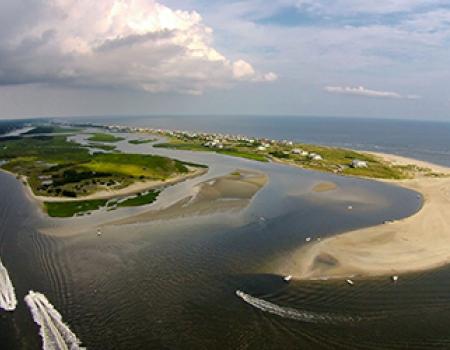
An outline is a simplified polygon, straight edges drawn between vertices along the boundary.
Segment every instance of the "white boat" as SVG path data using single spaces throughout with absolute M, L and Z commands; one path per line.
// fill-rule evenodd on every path
M 391 279 L 393 282 L 397 282 L 399 278 L 400 277 L 396 275 L 392 275 L 394 276 L 391 276 Z
M 101 236 L 102 234 L 102 233 L 100 229 L 97 229 L 97 236 Z
M 350 210 L 354 209 L 353 208 L 350 204 L 347 209 Z
M 350 279 L 347 279 L 346 281 L 349 285 L 353 286 L 354 285 L 354 281 Z
M 292 275 L 288 275 L 284 277 L 283 276 L 283 280 L 286 282 L 290 282 L 291 278 L 292 280 Z
M 311 237 L 308 237 L 304 240 L 307 242 L 311 241 Z

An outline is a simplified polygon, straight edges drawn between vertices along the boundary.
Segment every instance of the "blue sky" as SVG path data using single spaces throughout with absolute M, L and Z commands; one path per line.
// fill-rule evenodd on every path
M 3 34 L 0 39 L 0 118 L 57 115 L 148 114 L 221 114 L 312 115 L 428 119 L 450 119 L 450 3 L 442 0 L 380 0 L 376 1 L 342 0 L 207 1 L 203 0 L 97 0 L 94 7 L 88 0 L 6 0 L 0 4 L 0 28 Z

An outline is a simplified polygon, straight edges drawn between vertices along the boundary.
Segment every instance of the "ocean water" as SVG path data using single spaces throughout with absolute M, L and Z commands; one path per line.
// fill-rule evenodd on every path
M 415 158 L 432 162 L 443 165 L 450 166 L 450 122 L 397 120 L 357 118 L 258 116 L 182 116 L 147 117 L 118 116 L 114 117 L 68 118 L 73 121 L 87 121 L 101 123 L 116 123 L 134 126 L 162 128 L 240 134 L 255 137 L 264 137 L 278 139 L 288 139 L 306 143 L 319 144 L 391 153 Z

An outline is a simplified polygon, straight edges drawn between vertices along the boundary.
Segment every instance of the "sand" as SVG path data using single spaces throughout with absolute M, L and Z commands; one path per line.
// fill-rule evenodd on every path
M 312 190 L 314 192 L 318 192 L 318 193 L 322 192 L 326 192 L 334 190 L 338 187 L 337 186 L 335 183 L 331 182 L 321 182 L 316 184 L 315 184 Z
M 423 207 L 414 215 L 405 219 L 372 227 L 352 231 L 334 236 L 305 246 L 293 253 L 292 258 L 295 267 L 289 266 L 282 267 L 282 273 L 290 274 L 299 279 L 340 278 L 359 276 L 381 276 L 399 274 L 436 268 L 448 264 L 450 259 L 450 177 L 435 178 L 417 174 L 415 179 L 396 181 L 387 181 L 420 192 L 424 199 Z M 402 165 L 411 164 L 429 168 L 435 172 L 450 174 L 450 169 L 430 163 L 393 155 L 378 154 L 377 155 L 393 163 Z
M 105 225 L 119 225 L 141 223 L 156 220 L 166 220 L 192 216 L 207 215 L 215 213 L 234 212 L 240 211 L 248 206 L 255 195 L 268 181 L 267 175 L 261 172 L 238 169 L 230 174 L 215 178 L 196 185 L 195 194 L 181 199 L 175 203 L 165 208 L 157 210 L 150 210 L 146 212 L 122 219 L 116 220 Z

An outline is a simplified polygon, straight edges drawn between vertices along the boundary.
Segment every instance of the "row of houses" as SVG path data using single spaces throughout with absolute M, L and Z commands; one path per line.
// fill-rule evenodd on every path
M 236 142 L 250 145 L 259 145 L 255 147 L 259 151 L 267 151 L 273 146 L 278 146 L 293 147 L 295 142 L 288 140 L 278 140 L 263 138 L 251 138 L 246 136 L 217 133 L 193 132 L 182 130 L 174 130 L 155 128 L 132 127 L 120 125 L 107 125 L 91 124 L 88 126 L 105 128 L 114 132 L 136 132 L 158 134 L 164 136 L 177 137 L 175 138 L 183 139 L 200 140 L 205 147 L 222 149 L 228 144 L 236 143 Z M 309 152 L 299 148 L 294 148 L 290 150 L 290 154 L 306 157 L 314 161 L 320 161 L 324 159 L 320 154 Z M 350 166 L 354 168 L 367 168 L 369 164 L 365 161 L 355 159 L 351 162 Z M 284 153 L 289 154 L 288 150 L 283 152 Z

